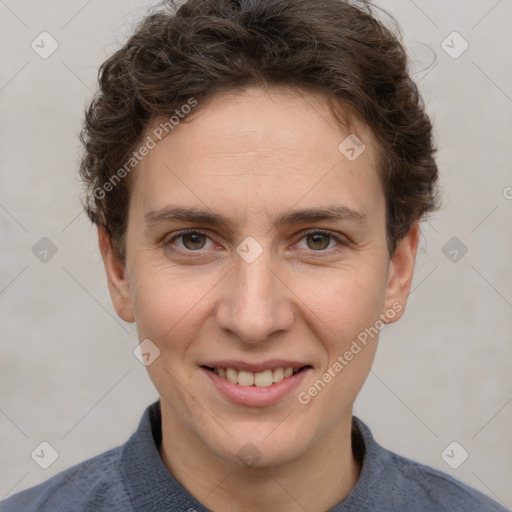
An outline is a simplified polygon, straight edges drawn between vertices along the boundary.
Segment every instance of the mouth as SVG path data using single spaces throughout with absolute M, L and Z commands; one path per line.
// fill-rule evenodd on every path
M 274 360 L 256 364 L 241 361 L 228 360 L 224 361 L 208 362 L 199 366 L 207 379 L 204 383 L 207 389 L 232 403 L 248 407 L 261 407 L 274 405 L 285 399 L 289 399 L 293 392 L 306 377 L 308 373 L 313 371 L 313 366 L 303 362 L 280 360 Z
M 245 387 L 253 386 L 254 387 L 269 387 L 279 383 L 284 380 L 289 378 L 312 367 L 310 365 L 305 365 L 300 367 L 284 366 L 273 368 L 268 368 L 264 370 L 256 372 L 228 367 L 227 368 L 219 366 L 214 367 L 202 365 L 203 368 L 234 384 Z

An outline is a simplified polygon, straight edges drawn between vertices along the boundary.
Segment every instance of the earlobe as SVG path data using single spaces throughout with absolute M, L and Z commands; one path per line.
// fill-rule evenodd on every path
M 419 240 L 419 220 L 410 227 L 408 234 L 403 239 L 398 242 L 395 252 L 389 263 L 388 278 L 386 292 L 385 308 L 383 312 L 384 318 L 384 323 L 392 323 L 398 320 L 403 314 L 410 291 L 414 273 L 415 261 Z
M 106 272 L 109 290 L 114 308 L 121 319 L 127 322 L 135 322 L 134 318 L 129 284 L 126 276 L 125 267 L 114 252 L 110 236 L 103 227 L 98 227 L 98 240 L 99 246 Z

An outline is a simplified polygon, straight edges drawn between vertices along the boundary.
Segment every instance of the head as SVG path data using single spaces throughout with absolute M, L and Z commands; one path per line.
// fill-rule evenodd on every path
M 436 207 L 436 168 L 430 123 L 416 89 L 407 72 L 407 59 L 398 35 L 382 25 L 366 2 L 287 0 L 190 0 L 175 10 L 167 6 L 145 19 L 127 43 L 100 67 L 100 90 L 88 110 L 82 138 L 86 149 L 80 170 L 87 187 L 86 211 L 97 226 L 113 304 L 120 317 L 137 325 L 140 340 L 149 339 L 161 352 L 147 368 L 170 418 L 215 457 L 236 463 L 238 451 L 249 441 L 259 448 L 259 465 L 275 465 L 305 453 L 351 415 L 353 402 L 369 372 L 381 327 L 403 315 L 413 273 L 421 218 Z M 250 364 L 281 360 L 302 368 L 294 390 L 277 401 L 236 403 L 218 390 L 207 368 L 231 360 Z M 293 412 L 278 430 L 272 430 L 289 412 Z

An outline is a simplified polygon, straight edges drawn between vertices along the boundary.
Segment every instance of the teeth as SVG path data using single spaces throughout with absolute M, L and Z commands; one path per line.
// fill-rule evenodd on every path
M 283 380 L 284 376 L 284 369 L 282 368 L 277 368 L 273 370 L 273 382 L 276 383 L 277 383 Z
M 275 383 L 281 382 L 283 379 L 291 376 L 298 371 L 293 369 L 292 367 L 269 369 L 256 373 L 242 370 L 238 371 L 232 368 L 215 368 L 214 372 L 221 377 L 225 378 L 232 383 L 237 383 L 242 386 L 268 387 Z
M 226 376 L 227 380 L 233 383 L 237 383 L 238 381 L 238 372 L 235 370 L 231 368 L 227 368 L 229 369 L 226 369 Z
M 269 369 L 255 374 L 254 375 L 254 384 L 258 387 L 267 387 L 273 384 L 273 371 Z
M 242 386 L 250 386 L 254 385 L 255 378 L 255 374 L 251 372 L 245 371 L 239 371 L 238 374 L 238 384 Z

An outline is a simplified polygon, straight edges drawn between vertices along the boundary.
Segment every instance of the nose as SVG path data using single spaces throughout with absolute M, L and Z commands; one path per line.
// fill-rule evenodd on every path
M 246 344 L 258 344 L 269 339 L 272 334 L 290 329 L 294 320 L 293 293 L 285 283 L 284 275 L 275 264 L 270 268 L 272 257 L 265 249 L 263 253 L 252 263 L 245 262 L 242 257 L 235 256 L 234 267 L 225 280 L 221 295 L 216 311 L 216 319 L 219 327 L 232 333 L 241 341 Z

